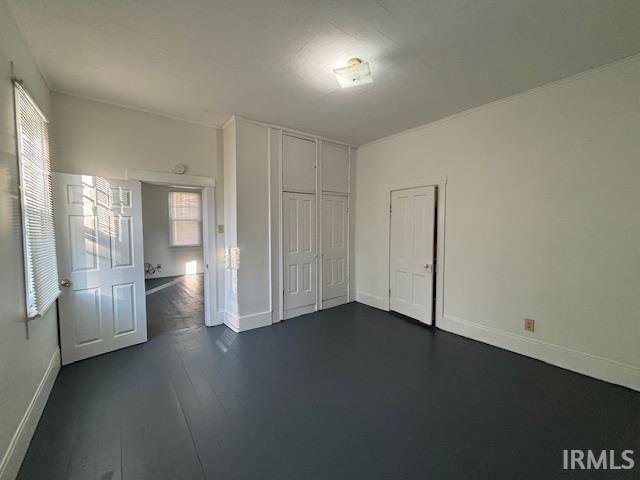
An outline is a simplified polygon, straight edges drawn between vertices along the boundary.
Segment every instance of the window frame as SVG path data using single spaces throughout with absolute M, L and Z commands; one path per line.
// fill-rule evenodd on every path
M 167 200 L 168 210 L 167 214 L 169 226 L 169 249 L 203 248 L 203 217 L 202 212 L 203 204 L 202 193 L 200 189 L 191 189 L 169 188 L 167 196 Z M 172 218 L 172 202 L 171 198 L 173 193 L 189 193 L 197 195 L 199 200 L 198 199 L 199 218 L 192 220 L 183 220 L 186 221 L 192 221 L 197 222 L 199 229 L 199 242 L 194 244 L 174 244 L 173 239 L 175 238 L 174 231 L 174 222 L 180 221 Z

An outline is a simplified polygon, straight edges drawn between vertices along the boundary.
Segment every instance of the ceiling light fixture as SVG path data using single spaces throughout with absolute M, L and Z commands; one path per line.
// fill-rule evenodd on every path
M 360 58 L 352 58 L 347 61 L 347 66 L 339 68 L 333 70 L 336 77 L 341 88 L 345 88 L 372 83 L 373 79 L 370 68 L 368 63 L 364 62 L 364 64 Z

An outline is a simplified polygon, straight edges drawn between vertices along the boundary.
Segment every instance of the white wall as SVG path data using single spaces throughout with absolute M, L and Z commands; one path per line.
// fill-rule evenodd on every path
M 270 253 L 269 246 L 270 238 L 269 185 L 270 181 L 269 162 L 269 128 L 237 118 L 236 123 L 237 142 L 236 147 L 237 162 L 236 171 L 238 244 L 240 252 L 239 284 L 243 287 L 239 289 L 239 315 L 244 316 L 265 313 L 271 313 L 270 298 Z
M 219 141 L 220 130 L 214 128 L 120 107 L 61 94 L 52 93 L 52 109 L 55 122 L 52 126 L 53 138 L 53 162 L 55 171 L 88 174 L 123 179 L 126 168 L 171 172 L 174 165 L 181 162 L 188 166 L 187 174 L 214 178 L 218 177 Z
M 82 174 L 88 174 L 117 179 L 125 178 L 126 169 L 148 170 L 170 172 L 176 163 L 183 163 L 188 166 L 187 174 L 212 178 L 216 180 L 215 194 L 217 223 L 223 223 L 224 207 L 224 190 L 221 130 L 197 124 L 173 119 L 140 111 L 61 94 L 53 93 L 51 98 L 53 122 L 52 166 L 55 171 Z M 219 310 L 224 307 L 224 272 L 222 266 L 224 235 L 217 235 L 218 254 L 217 301 Z
M 225 321 L 231 328 L 240 331 L 272 324 L 270 269 L 270 199 L 269 128 L 240 118 L 233 118 L 225 125 L 223 134 L 224 147 L 225 203 L 225 240 L 227 249 L 239 248 L 240 254 L 239 269 L 230 266 L 225 271 Z
M 154 278 L 179 275 L 184 275 L 186 271 L 186 263 L 196 261 L 196 273 L 204 272 L 203 263 L 203 247 L 170 247 L 170 237 L 168 199 L 170 188 L 166 186 L 154 185 L 142 183 L 142 202 L 144 253 L 145 261 L 155 265 L 162 264 L 161 272 L 151 275 L 145 275 L 146 278 Z
M 10 60 L 14 61 L 16 75 L 24 79 L 26 86 L 42 109 L 49 115 L 50 110 L 48 90 L 22 38 L 4 1 L 0 0 L 0 249 L 0 303 L 1 307 L 0 320 L 0 480 L 13 478 L 17 472 L 59 367 L 56 306 L 52 307 L 43 317 L 30 321 L 27 329 L 25 324 L 24 273 L 18 185 L 18 166 L 17 162 L 13 94 L 11 81 Z
M 440 327 L 640 390 L 640 186 L 640 58 L 635 58 L 420 128 L 365 145 L 358 150 L 356 188 L 356 274 L 359 299 L 378 306 L 385 303 L 388 272 L 388 252 L 384 250 L 385 222 L 389 205 L 384 190 L 389 184 L 411 179 L 447 176 L 446 203 L 444 318 Z M 536 332 L 530 335 L 522 329 L 524 317 L 536 319 Z

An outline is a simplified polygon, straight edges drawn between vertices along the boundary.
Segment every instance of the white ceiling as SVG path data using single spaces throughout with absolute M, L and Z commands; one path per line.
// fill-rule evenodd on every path
M 523 91 L 640 52 L 640 0 L 186 0 L 7 0 L 52 89 L 212 125 L 220 126 L 232 113 L 258 120 L 284 125 L 357 145 Z M 342 91 L 331 71 L 337 61 L 356 55 L 371 63 L 375 83 Z

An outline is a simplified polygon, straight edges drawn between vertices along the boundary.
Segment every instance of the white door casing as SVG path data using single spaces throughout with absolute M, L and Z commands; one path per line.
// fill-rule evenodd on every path
M 66 364 L 147 341 L 143 256 L 141 193 L 139 181 L 109 180 L 94 176 L 53 173 L 53 196 L 59 270 L 59 278 L 69 280 L 69 285 L 62 289 L 59 304 L 62 363 Z
M 348 289 L 348 196 L 322 194 L 322 200 L 322 297 L 323 301 L 341 297 L 345 297 L 345 303 Z
M 391 191 L 390 248 L 390 309 L 430 325 L 433 323 L 434 248 L 436 187 L 430 186 Z
M 317 299 L 317 259 L 316 236 L 316 202 L 314 194 L 304 194 L 283 192 L 283 241 L 284 309 L 284 317 L 289 318 L 298 314 L 302 311 L 314 311 Z

